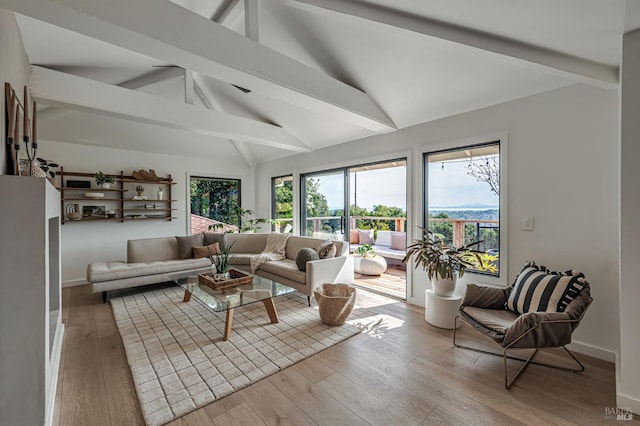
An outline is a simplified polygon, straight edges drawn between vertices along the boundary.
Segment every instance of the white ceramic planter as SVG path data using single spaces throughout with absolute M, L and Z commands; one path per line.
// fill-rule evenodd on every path
M 441 277 L 439 273 L 431 279 L 433 290 L 436 295 L 442 297 L 449 297 L 453 295 L 455 288 L 458 276 L 458 272 L 455 272 L 452 279 L 445 278 Z

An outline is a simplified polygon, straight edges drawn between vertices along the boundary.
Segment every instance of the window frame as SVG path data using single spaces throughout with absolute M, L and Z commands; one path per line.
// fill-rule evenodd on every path
M 495 144 L 499 145 L 500 186 L 499 205 L 499 236 L 500 258 L 500 267 L 498 276 L 477 271 L 467 270 L 464 275 L 459 281 L 463 283 L 474 282 L 474 283 L 505 287 L 508 285 L 508 236 L 507 189 L 508 175 L 507 168 L 508 148 L 507 133 L 496 135 L 486 136 L 454 141 L 431 147 L 423 147 L 422 152 L 422 226 L 426 228 L 428 224 L 428 207 L 429 203 L 428 184 L 428 157 L 434 154 L 451 151 L 455 151 Z

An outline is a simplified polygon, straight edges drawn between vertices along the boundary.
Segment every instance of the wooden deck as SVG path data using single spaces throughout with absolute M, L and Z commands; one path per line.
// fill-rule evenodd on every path
M 389 265 L 386 271 L 382 275 L 376 276 L 365 275 L 357 273 L 354 274 L 355 282 L 354 280 L 355 285 L 365 288 L 372 291 L 386 295 L 403 300 L 406 300 L 406 271 L 402 266 L 394 265 Z

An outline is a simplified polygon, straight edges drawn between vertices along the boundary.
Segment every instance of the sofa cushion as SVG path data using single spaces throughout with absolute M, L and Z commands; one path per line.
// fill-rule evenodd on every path
M 406 233 L 404 232 L 393 232 L 391 233 L 391 237 L 390 248 L 392 249 L 405 251 L 407 246 L 406 241 Z
M 178 254 L 177 239 L 173 236 L 167 237 L 152 238 L 127 240 L 127 263 L 140 263 L 167 260 L 174 260 L 179 259 Z
M 532 261 L 527 261 L 518 275 L 507 300 L 506 308 L 519 314 L 531 312 L 564 312 L 566 307 L 580 292 L 585 286 L 584 274 L 572 270 L 565 272 L 552 272 L 543 266 L 538 266 Z
M 358 230 L 359 236 L 359 243 L 362 244 L 374 244 L 374 234 L 373 230 L 364 230 L 360 229 Z
M 249 253 L 258 254 L 265 250 L 268 234 L 255 234 L 229 233 L 225 235 L 224 240 L 226 244 L 233 245 L 231 249 L 231 253 Z
M 278 275 L 288 279 L 302 284 L 306 284 L 306 272 L 299 270 L 295 261 L 287 259 L 284 260 L 270 261 L 260 266 L 260 270 L 276 275 Z
M 331 258 L 335 257 L 337 249 L 335 243 L 328 239 L 321 244 L 316 250 L 318 254 L 320 259 Z
M 95 262 L 88 265 L 87 272 L 87 281 L 92 283 L 116 280 L 149 275 L 182 271 L 186 270 L 204 268 L 210 266 L 211 262 L 206 258 L 199 259 L 174 260 L 140 263 L 110 262 Z
M 179 259 L 184 259 L 193 258 L 194 254 L 193 251 L 193 247 L 199 247 L 203 246 L 203 234 L 195 234 L 197 235 L 185 236 L 175 236 L 177 242 L 178 250 L 178 255 Z
M 377 245 L 384 246 L 390 246 L 391 244 L 391 235 L 392 235 L 391 231 L 377 231 L 377 236 L 375 240 L 375 244 Z
M 314 249 L 310 248 L 304 248 L 300 250 L 296 256 L 295 262 L 297 266 L 300 271 L 306 271 L 306 262 L 314 260 L 319 260 L 319 255 Z
M 460 308 L 471 318 L 476 322 L 488 329 L 500 334 L 504 335 L 509 327 L 515 322 L 518 317 L 518 315 L 513 312 L 503 309 L 494 310 L 467 306 Z
M 225 233 L 215 232 L 203 232 L 203 237 L 205 246 L 206 245 L 211 245 L 209 244 L 219 243 L 224 239 Z
M 254 254 L 248 254 L 238 253 L 233 255 L 231 262 L 232 265 L 250 265 L 251 258 L 252 258 L 256 255 Z
M 359 244 L 359 233 L 357 229 L 350 229 L 350 233 L 349 242 L 352 244 Z
M 306 237 L 296 236 L 291 235 L 287 240 L 286 253 L 286 257 L 291 260 L 295 260 L 298 253 L 301 249 L 306 248 L 311 248 L 315 250 L 324 240 L 322 239 Z
M 221 254 L 219 243 L 216 242 L 212 244 L 206 245 L 202 247 L 193 247 L 193 254 L 195 259 L 203 258 L 204 257 L 208 257 Z

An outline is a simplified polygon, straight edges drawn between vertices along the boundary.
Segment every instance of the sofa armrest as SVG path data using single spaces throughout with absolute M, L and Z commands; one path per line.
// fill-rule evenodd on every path
M 306 267 L 306 283 L 311 295 L 315 288 L 324 283 L 336 283 L 353 284 L 354 278 L 354 270 L 353 257 L 349 256 L 338 256 L 338 257 L 316 260 L 307 262 Z
M 508 289 L 499 288 L 474 284 L 468 284 L 462 304 L 462 306 L 469 306 L 487 309 L 504 309 L 507 299 Z

